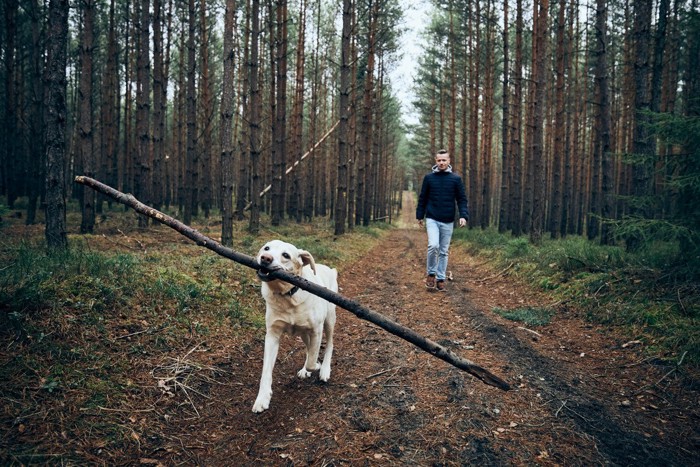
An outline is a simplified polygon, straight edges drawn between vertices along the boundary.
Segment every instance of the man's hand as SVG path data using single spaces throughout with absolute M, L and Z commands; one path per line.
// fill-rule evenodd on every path
M 422 219 L 418 219 L 418 224 L 421 228 L 423 225 L 423 221 Z
M 467 224 L 467 220 L 464 218 L 460 218 L 459 221 L 459 226 L 461 227 L 465 227 Z

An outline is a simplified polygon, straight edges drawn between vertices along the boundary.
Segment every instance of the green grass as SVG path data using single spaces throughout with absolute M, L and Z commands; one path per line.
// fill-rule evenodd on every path
M 685 363 L 700 365 L 700 286 L 695 275 L 690 274 L 678 245 L 668 242 L 647 243 L 644 248 L 631 254 L 616 246 L 602 246 L 581 237 L 573 236 L 556 240 L 545 238 L 540 246 L 531 245 L 526 237 L 513 237 L 509 234 L 500 234 L 492 229 L 457 229 L 454 236 L 455 244 L 475 255 L 490 258 L 493 268 L 502 269 L 510 266 L 509 273 L 526 282 L 546 291 L 556 300 L 566 303 L 580 310 L 592 321 L 612 326 L 623 326 L 630 335 L 645 341 L 648 349 L 659 357 L 674 361 L 685 354 Z M 498 310 L 499 314 L 518 321 L 536 323 L 540 318 L 530 310 Z
M 510 320 L 520 322 L 533 327 L 540 326 L 544 326 L 550 323 L 551 319 L 554 314 L 554 310 L 547 308 L 541 308 L 525 307 L 511 310 L 507 310 L 496 308 L 493 311 L 503 317 Z

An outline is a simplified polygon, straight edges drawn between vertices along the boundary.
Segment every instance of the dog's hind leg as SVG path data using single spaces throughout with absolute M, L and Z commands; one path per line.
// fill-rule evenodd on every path
M 322 331 L 314 330 L 302 336 L 302 338 L 306 347 L 306 360 L 304 366 L 298 371 L 297 376 L 303 379 L 310 377 L 312 372 L 318 368 L 318 357 L 320 350 L 322 335 Z
M 324 323 L 324 332 L 326 336 L 326 347 L 319 375 L 319 379 L 325 382 L 329 380 L 331 372 L 331 360 L 333 352 L 333 336 L 335 323 L 336 319 L 335 308 L 333 305 L 329 310 L 328 314 Z
M 263 368 L 261 377 L 259 390 L 257 398 L 253 406 L 252 411 L 256 413 L 260 413 L 269 408 L 272 392 L 271 386 L 273 370 L 277 357 L 279 346 L 279 335 L 267 332 L 265 339 L 265 344 Z

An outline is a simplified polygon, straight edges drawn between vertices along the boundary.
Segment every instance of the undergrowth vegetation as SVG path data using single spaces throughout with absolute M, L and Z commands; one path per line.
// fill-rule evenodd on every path
M 457 229 L 453 240 L 471 253 L 491 258 L 493 267 L 514 275 L 548 292 L 563 305 L 560 310 L 569 306 L 584 311 L 591 320 L 601 323 L 628 327 L 630 335 L 645 342 L 649 351 L 659 357 L 674 361 L 682 360 L 700 365 L 700 286 L 699 279 L 700 258 L 687 258 L 676 242 L 650 242 L 632 253 L 616 246 L 603 246 L 576 236 L 555 240 L 545 239 L 540 246 L 533 246 L 526 238 L 500 234 L 496 230 Z M 509 317 L 517 321 L 540 320 L 526 310 L 510 310 Z

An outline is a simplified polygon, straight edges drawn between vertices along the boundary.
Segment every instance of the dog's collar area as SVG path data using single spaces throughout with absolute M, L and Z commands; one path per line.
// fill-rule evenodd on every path
M 293 288 L 283 294 L 283 295 L 292 297 L 300 288 L 298 286 L 294 286 Z

